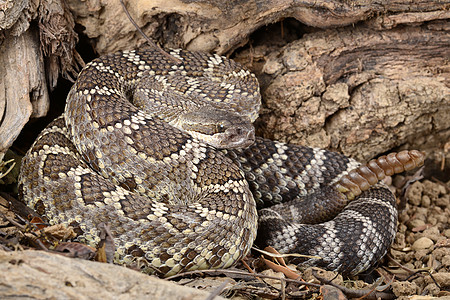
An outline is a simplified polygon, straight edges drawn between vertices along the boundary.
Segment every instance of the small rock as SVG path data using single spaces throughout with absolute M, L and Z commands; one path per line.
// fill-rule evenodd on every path
M 274 277 L 281 278 L 285 278 L 284 274 L 280 272 L 277 272 L 271 269 L 267 269 L 267 270 L 262 271 L 262 274 L 267 275 Z M 275 279 L 267 279 L 268 284 L 275 287 L 275 288 L 280 289 L 282 288 L 282 285 L 284 285 L 284 281 L 282 281 Z
M 441 215 L 436 215 L 436 220 L 437 218 L 438 223 L 444 224 L 448 224 L 449 223 L 448 218 L 448 217 L 443 214 Z
M 419 250 L 415 250 L 417 251 L 413 252 L 415 260 L 414 264 L 416 268 L 422 268 L 424 263 L 425 263 L 428 261 L 429 257 L 428 255 L 430 251 L 430 249 L 421 249 Z
M 406 254 L 405 252 L 404 254 L 404 252 L 393 249 L 390 250 L 390 251 L 393 258 L 399 261 L 401 261 L 405 258 Z
M 450 238 L 450 229 L 446 229 L 445 231 L 444 229 L 443 235 L 448 238 Z
M 398 189 L 402 189 L 404 185 L 405 180 L 405 176 L 399 174 L 393 177 L 393 186 Z
M 435 226 L 428 228 L 421 233 L 418 234 L 419 237 L 426 237 L 430 239 L 434 242 L 438 242 L 437 241 L 442 239 L 439 229 Z
M 423 186 L 421 182 L 417 181 L 416 181 L 408 188 L 407 195 L 408 202 L 413 205 L 419 206 L 418 205 L 420 204 L 423 190 Z
M 336 272 L 328 271 L 315 267 L 308 267 L 303 273 L 303 278 L 305 281 L 309 281 L 315 283 L 320 283 L 317 279 L 312 273 L 317 272 L 317 275 L 328 280 L 331 280 L 334 284 L 338 284 L 342 285 L 344 282 L 342 275 L 336 275 Z
M 445 189 L 441 189 L 441 187 L 439 184 L 432 182 L 428 180 L 425 180 L 423 183 L 423 188 L 424 186 L 423 193 L 427 195 L 432 199 L 435 200 L 440 196 L 438 195 L 443 194 L 445 193 Z
M 414 235 L 415 234 L 411 232 L 407 232 L 405 239 L 405 241 L 409 244 L 413 244 L 417 239 L 418 238 Z
M 423 195 L 421 202 L 421 206 L 424 207 L 428 208 L 429 206 L 430 208 L 431 201 L 430 197 L 427 195 Z
M 439 272 L 433 274 L 433 278 L 430 277 L 425 279 L 425 281 L 429 284 L 433 284 L 435 280 L 437 284 L 442 287 L 448 287 L 450 282 L 450 273 L 446 272 Z
M 415 282 L 400 281 L 402 282 L 393 282 L 392 285 L 392 289 L 394 293 L 397 297 L 402 296 L 408 296 L 413 295 L 417 293 L 418 287 Z
M 436 199 L 434 203 L 437 206 L 442 207 L 444 208 L 449 206 L 450 202 L 450 194 L 447 194 L 441 197 Z
M 426 237 L 421 237 L 413 243 L 412 248 L 414 250 L 428 249 L 434 245 L 434 242 L 430 239 Z
M 442 260 L 443 262 L 444 257 L 448 256 L 449 262 L 450 263 L 450 248 L 444 247 L 439 247 L 441 248 L 434 249 L 432 252 L 433 257 L 438 260 Z M 448 265 L 450 266 L 450 264 Z
M 427 219 L 428 223 L 429 223 L 434 226 L 438 223 L 436 222 L 438 222 L 436 217 L 432 215 L 430 215 Z
M 409 224 L 408 223 L 410 229 L 420 228 L 421 227 L 425 226 L 425 222 L 422 220 L 418 219 L 414 219 L 412 220 L 411 220 Z
M 428 209 L 426 208 L 421 207 L 417 207 L 416 209 L 416 213 L 415 216 L 418 220 L 419 219 L 425 220 L 427 216 L 428 212 Z
M 448 267 L 446 268 L 450 267 L 450 255 L 447 255 L 443 257 L 441 262 L 443 266 Z
M 437 296 L 440 291 L 439 287 L 434 283 L 430 283 L 424 288 L 423 293 L 426 293 L 427 296 Z
M 398 228 L 398 232 L 405 234 L 404 233 L 406 232 L 407 228 L 408 227 L 404 224 L 399 224 Z M 449 229 L 449 233 L 450 235 L 450 231 Z
M 409 269 L 414 269 L 414 265 L 410 262 L 406 263 L 405 262 L 404 267 L 405 267 Z M 411 258 L 408 259 L 411 260 Z M 405 260 L 406 262 L 406 259 Z
M 406 244 L 405 237 L 404 233 L 400 232 L 398 232 L 395 238 L 395 241 L 393 247 L 397 249 L 402 249 L 406 247 Z

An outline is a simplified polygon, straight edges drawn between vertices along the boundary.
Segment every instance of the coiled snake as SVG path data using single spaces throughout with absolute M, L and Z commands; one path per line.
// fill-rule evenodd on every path
M 364 166 L 338 153 L 255 138 L 251 123 L 256 119 L 260 104 L 259 88 L 255 76 L 232 61 L 219 56 L 178 50 L 169 52 L 182 63 L 175 64 L 155 50 L 123 51 L 95 59 L 83 69 L 68 96 L 65 113 L 50 124 L 40 135 L 23 160 L 20 178 L 20 196 L 30 206 L 53 222 L 71 225 L 78 229 L 79 239 L 95 245 L 99 240 L 99 226 L 108 223 L 115 238 L 117 262 L 131 264 L 138 262 L 143 271 L 166 277 L 185 270 L 229 267 L 248 253 L 258 233 L 257 244 L 273 246 L 282 252 L 295 252 L 319 256 L 323 259 L 308 259 L 302 263 L 321 266 L 344 273 L 355 274 L 372 266 L 385 254 L 395 235 L 397 216 L 394 195 L 378 179 L 422 164 L 423 156 L 419 151 L 406 151 L 378 159 Z

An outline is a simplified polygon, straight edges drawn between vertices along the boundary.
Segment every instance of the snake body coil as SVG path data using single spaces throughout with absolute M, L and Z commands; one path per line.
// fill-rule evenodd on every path
M 401 159 L 386 164 L 374 162 L 365 167 L 338 153 L 255 138 L 253 128 L 248 125 L 256 119 L 260 104 L 258 84 L 254 76 L 232 61 L 219 56 L 176 50 L 170 53 L 181 60 L 181 65 L 174 64 L 155 50 L 121 52 L 94 60 L 81 72 L 68 97 L 64 115 L 51 123 L 40 135 L 23 160 L 20 178 L 21 197 L 33 208 L 53 222 L 72 225 L 79 231 L 79 239 L 95 245 L 99 240 L 98 233 L 102 224 L 109 224 L 116 241 L 116 261 L 129 264 L 138 262 L 144 271 L 166 277 L 185 270 L 228 267 L 247 254 L 255 239 L 258 226 L 258 243 L 271 245 L 283 252 L 297 252 L 322 256 L 322 260 L 312 259 L 303 263 L 319 265 L 341 272 L 355 274 L 370 267 L 385 254 L 395 235 L 397 213 L 394 196 L 386 187 L 377 182 L 388 168 L 413 168 L 424 160 L 420 152 L 407 152 L 398 155 Z M 258 225 L 257 206 L 261 208 Z

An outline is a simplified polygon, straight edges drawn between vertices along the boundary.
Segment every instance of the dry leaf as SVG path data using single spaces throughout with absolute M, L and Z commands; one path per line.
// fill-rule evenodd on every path
M 96 253 L 96 249 L 87 245 L 75 242 L 66 242 L 59 244 L 54 250 L 59 252 L 65 256 L 75 258 L 79 258 L 88 260 L 92 259 L 95 255 Z

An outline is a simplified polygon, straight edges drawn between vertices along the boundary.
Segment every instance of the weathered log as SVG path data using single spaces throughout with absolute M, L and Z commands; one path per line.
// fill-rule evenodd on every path
M 30 0 L 7 0 L 1 2 L 0 9 L 0 30 L 10 29 L 12 27 L 17 23 L 19 18 L 23 15 L 24 10 L 28 7 Z
M 262 26 L 290 17 L 310 26 L 322 28 L 345 26 L 380 15 L 375 22 L 377 27 L 387 27 L 406 23 L 449 18 L 450 14 L 448 10 L 450 3 L 436 0 L 430 1 L 385 0 L 375 1 L 303 0 L 305 1 L 285 0 L 242 1 L 204 0 L 189 1 L 175 0 L 156 1 L 138 0 L 127 0 L 126 4 L 130 13 L 147 35 L 165 46 L 210 52 L 212 51 L 222 54 L 227 53 L 246 43 L 249 35 Z M 118 1 L 114 0 L 99 1 L 95 0 L 67 1 L 77 21 L 85 27 L 84 33 L 95 42 L 95 48 L 100 54 L 142 45 L 145 41 L 127 19 Z
M 0 129 L 0 161 L 29 119 L 45 116 L 49 107 L 48 85 L 54 89 L 59 74 L 70 78 L 71 74 L 77 74 L 77 66 L 84 64 L 74 49 L 77 37 L 73 30 L 74 24 L 72 17 L 61 0 L 46 1 L 32 0 L 23 0 L 19 1 L 7 1 L 0 6 L 0 75 Z M 32 19 L 37 19 L 37 25 L 30 26 Z
M 32 250 L 13 252 L 7 252 L 0 250 L 0 299 L 7 299 L 18 298 L 25 299 L 181 299 L 206 299 L 210 293 L 197 289 L 178 285 L 172 282 L 149 276 L 117 265 L 95 262 L 72 258 L 68 258 L 61 255 Z M 213 299 L 225 299 L 218 296 Z
M 23 127 L 28 121 L 31 116 L 36 117 L 44 116 L 47 112 L 49 105 L 49 100 L 45 77 L 44 64 L 36 29 L 30 29 L 18 36 L 7 35 L 0 48 L 0 86 L 0 159 L 17 137 Z
M 375 155 L 405 144 L 422 149 L 439 145 L 450 137 L 450 88 L 449 59 L 450 32 L 448 27 L 433 23 L 428 26 L 395 28 L 390 30 L 378 31 L 363 26 L 326 30 L 305 35 L 302 39 L 294 42 L 284 48 L 269 55 L 260 76 L 271 76 L 268 84 L 261 87 L 266 110 L 261 117 L 265 137 L 294 143 L 334 149 L 360 159 L 367 160 Z

